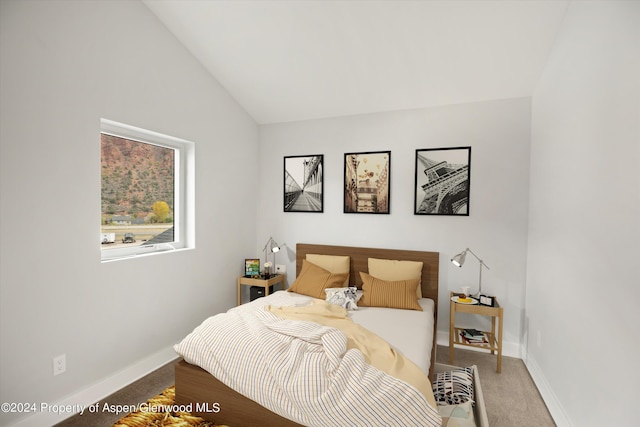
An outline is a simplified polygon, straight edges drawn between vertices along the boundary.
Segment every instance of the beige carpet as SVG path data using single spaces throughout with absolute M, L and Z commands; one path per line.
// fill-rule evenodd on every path
M 106 397 L 98 402 L 101 409 L 104 404 L 113 405 L 132 405 L 144 403 L 150 398 L 160 393 L 167 388 L 174 384 L 174 362 L 170 362 L 164 366 L 152 372 L 111 395 Z M 78 414 L 59 423 L 54 427 L 109 427 L 123 417 L 127 415 L 129 411 L 123 412 L 105 411 L 102 410 L 91 413 L 86 412 L 82 415 Z
M 454 365 L 463 367 L 477 365 L 490 427 L 554 427 L 555 424 L 534 383 L 524 363 L 521 359 L 502 356 L 502 373 L 496 373 L 496 357 L 487 352 L 472 351 L 456 347 L 454 353 Z M 437 346 L 436 362 L 449 364 L 449 348 L 444 346 Z
M 455 349 L 454 366 L 470 366 L 475 364 L 478 368 L 490 425 L 492 427 L 554 427 L 555 425 L 543 401 L 522 360 L 515 358 L 503 357 L 502 374 L 496 373 L 496 357 L 489 354 L 460 348 Z M 101 402 L 128 404 L 144 402 L 174 384 L 174 374 L 173 363 L 170 363 L 106 398 Z M 99 426 L 110 427 L 127 414 L 115 414 L 107 412 L 100 412 L 93 414 L 77 415 L 58 424 L 57 427 L 71 427 Z M 448 364 L 449 348 L 438 345 L 436 362 Z

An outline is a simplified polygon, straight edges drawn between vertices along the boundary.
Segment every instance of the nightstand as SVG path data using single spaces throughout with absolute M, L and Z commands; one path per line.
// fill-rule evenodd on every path
M 492 355 L 497 353 L 497 372 L 501 373 L 502 351 L 503 313 L 503 309 L 494 297 L 494 306 L 486 306 L 478 304 L 467 304 L 454 302 L 451 298 L 459 294 L 452 292 L 450 294 L 450 320 L 449 343 L 449 364 L 453 366 L 454 352 L 454 346 L 459 345 L 479 348 L 489 350 Z M 483 331 L 482 330 L 486 343 L 471 343 L 464 340 L 460 334 L 464 329 L 455 326 L 455 317 L 457 312 L 464 313 L 469 313 L 491 317 L 491 332 Z M 496 319 L 498 319 L 498 330 L 496 335 Z
M 238 277 L 237 284 L 238 300 L 237 305 L 241 305 L 242 301 L 241 297 L 241 293 L 242 285 L 254 286 L 265 287 L 265 296 L 269 295 L 269 290 L 271 286 L 277 284 L 281 284 L 283 290 L 285 286 L 284 278 L 285 280 L 285 274 L 272 275 L 268 280 L 262 277 L 258 278 L 253 278 L 242 276 Z

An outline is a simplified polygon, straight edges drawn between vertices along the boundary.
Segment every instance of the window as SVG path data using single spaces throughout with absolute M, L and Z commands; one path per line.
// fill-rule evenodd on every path
M 179 249 L 195 247 L 193 190 L 194 186 L 194 143 L 187 141 L 104 119 L 101 119 L 101 187 L 100 244 L 103 261 L 107 261 Z

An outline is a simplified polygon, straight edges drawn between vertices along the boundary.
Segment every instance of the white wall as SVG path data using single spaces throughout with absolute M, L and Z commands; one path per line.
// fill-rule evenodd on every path
M 637 328 L 640 323 L 640 291 L 637 267 L 640 257 L 640 176 L 638 169 L 640 156 L 640 2 L 571 2 L 552 54 L 533 98 L 530 216 L 527 283 L 528 353 L 527 363 L 559 426 L 637 425 L 637 385 L 640 379 L 637 367 Z
M 289 246 L 289 257 L 278 254 L 277 263 L 286 262 L 291 284 L 295 271 L 295 244 L 299 242 L 435 251 L 440 252 L 440 289 L 438 329 L 446 336 L 448 329 L 448 290 L 457 290 L 464 285 L 477 286 L 478 264 L 475 259 L 470 258 L 462 269 L 454 268 L 448 260 L 468 246 L 484 259 L 491 269 L 483 271 L 483 291 L 497 295 L 505 308 L 505 353 L 520 357 L 521 319 L 523 315 L 527 228 L 530 122 L 530 99 L 522 98 L 433 108 L 262 126 L 260 130 L 260 185 L 255 191 L 260 200 L 258 220 L 258 245 L 260 250 L 270 235 Z M 472 145 L 470 216 L 414 216 L 415 149 L 451 147 Z M 391 214 L 343 214 L 343 183 L 344 153 L 391 150 Z M 324 213 L 283 213 L 283 156 L 324 154 Z
M 256 200 L 246 196 L 246 189 L 255 185 L 258 177 L 256 155 L 258 136 L 257 125 L 139 1 L 2 1 L 0 6 L 1 178 L 1 298 L 1 351 L 0 370 L 2 402 L 80 402 L 104 391 L 109 393 L 176 355 L 170 347 L 207 316 L 235 305 L 235 279 L 242 270 L 242 260 L 254 251 Z M 196 250 L 101 264 L 98 240 L 100 215 L 100 170 L 99 129 L 101 116 L 196 142 Z M 64 353 L 67 357 L 67 373 L 52 376 L 52 357 Z M 21 420 L 20 415 L 2 413 L 0 424 L 5 425 Z M 33 425 L 49 425 L 55 420 L 40 413 Z

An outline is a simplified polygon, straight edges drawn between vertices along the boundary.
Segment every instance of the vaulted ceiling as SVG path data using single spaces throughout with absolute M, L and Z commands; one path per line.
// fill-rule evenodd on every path
M 259 124 L 273 123 L 518 97 L 531 96 L 546 62 L 569 0 L 413 0 L 344 1 L 262 0 L 143 0 L 147 6 Z

